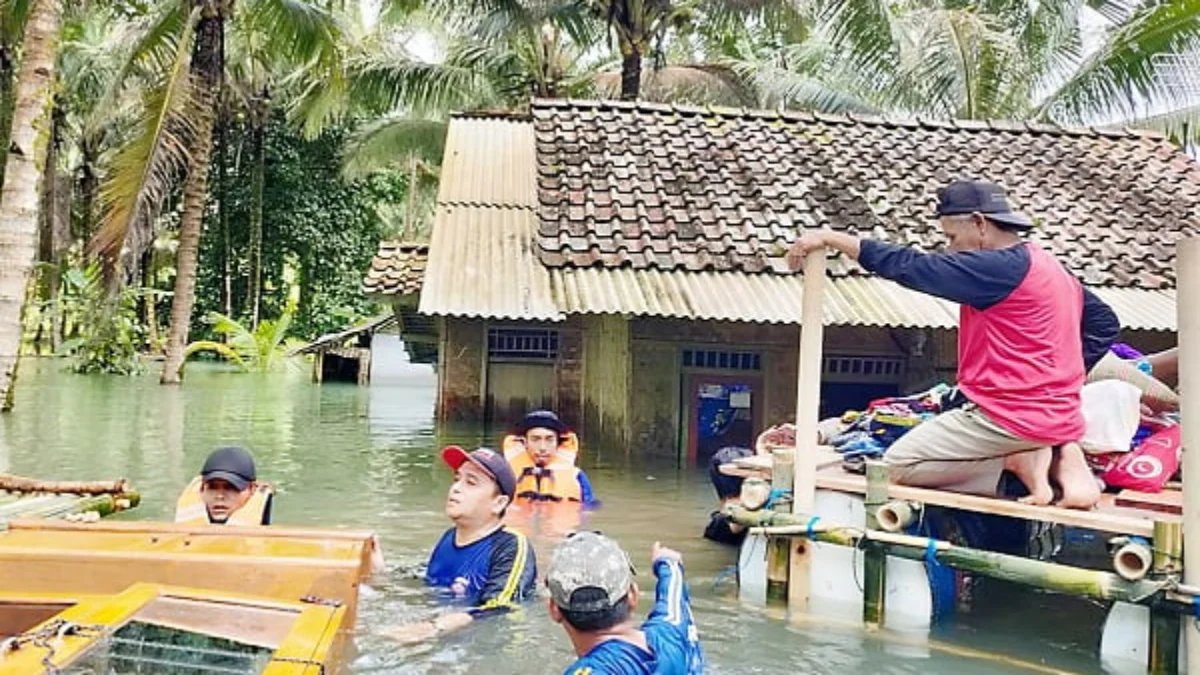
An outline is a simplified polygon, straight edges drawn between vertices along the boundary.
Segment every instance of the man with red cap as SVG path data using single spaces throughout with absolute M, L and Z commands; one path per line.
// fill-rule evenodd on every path
M 467 608 L 442 614 L 433 620 L 403 625 L 386 632 L 387 636 L 404 643 L 417 642 L 465 627 L 478 618 L 515 609 L 519 602 L 535 595 L 536 562 L 533 550 L 525 536 L 503 526 L 504 515 L 513 498 L 517 481 L 503 455 L 488 448 L 481 448 L 469 453 L 456 445 L 443 449 L 442 458 L 455 473 L 446 502 L 445 513 L 455 524 L 441 538 L 431 554 L 426 573 L 426 583 L 445 590 L 454 600 Z

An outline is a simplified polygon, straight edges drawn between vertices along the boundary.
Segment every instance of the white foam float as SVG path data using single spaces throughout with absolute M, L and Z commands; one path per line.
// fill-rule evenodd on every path
M 863 599 L 863 557 L 860 550 L 816 541 L 813 552 L 810 581 L 810 613 L 840 620 L 856 620 L 861 618 Z M 906 633 L 927 631 L 931 624 L 933 609 L 933 600 L 924 563 L 890 556 L 887 561 L 885 610 L 885 628 Z M 740 598 L 755 605 L 765 603 L 767 588 L 767 537 L 760 535 L 749 535 L 743 544 L 739 558 Z M 818 489 L 815 504 L 815 515 L 829 523 L 859 524 L 865 522 L 865 509 L 862 496 Z

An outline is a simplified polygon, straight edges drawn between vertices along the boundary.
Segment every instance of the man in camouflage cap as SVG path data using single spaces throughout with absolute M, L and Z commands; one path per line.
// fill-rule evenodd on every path
M 628 556 L 615 541 L 594 532 L 580 532 L 572 535 L 555 550 L 546 577 L 551 597 L 548 606 L 551 618 L 564 627 L 579 659 L 565 670 L 565 675 L 589 675 L 603 673 L 607 675 L 697 675 L 703 672 L 703 657 L 690 607 L 680 554 L 656 542 L 652 548 L 652 566 L 657 580 L 654 607 L 639 628 L 630 615 L 638 603 L 639 589 L 633 578 L 635 572 Z

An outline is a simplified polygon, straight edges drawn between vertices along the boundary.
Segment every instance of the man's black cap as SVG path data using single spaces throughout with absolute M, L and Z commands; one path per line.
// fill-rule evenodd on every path
M 540 428 L 545 428 L 554 431 L 560 436 L 567 434 L 567 427 L 559 418 L 555 413 L 547 410 L 539 410 L 528 413 L 523 419 L 517 429 L 517 434 L 523 436 L 527 434 L 531 429 Z
M 1014 228 L 1025 229 L 1033 227 L 1033 221 L 1023 214 L 1013 211 L 1008 202 L 1006 194 L 1003 188 L 993 183 L 979 180 L 962 180 L 952 182 L 937 192 L 938 203 L 936 212 L 939 217 L 979 213 L 988 219 Z
M 469 462 L 475 465 L 491 477 L 497 484 L 501 492 L 511 500 L 515 494 L 517 480 L 508 462 L 503 455 L 489 448 L 480 448 L 469 453 L 459 446 L 448 446 L 442 452 L 442 459 L 456 472 L 464 463 Z
M 227 481 L 239 491 L 244 490 L 257 479 L 255 462 L 249 452 L 241 447 L 232 446 L 218 448 L 209 455 L 201 470 L 202 480 L 206 481 L 218 479 Z
M 737 496 L 740 492 L 743 480 L 739 477 L 722 474 L 720 470 L 720 466 L 754 454 L 752 449 L 735 446 L 727 446 L 717 451 L 711 458 L 709 468 L 709 477 L 720 499 L 725 499 Z

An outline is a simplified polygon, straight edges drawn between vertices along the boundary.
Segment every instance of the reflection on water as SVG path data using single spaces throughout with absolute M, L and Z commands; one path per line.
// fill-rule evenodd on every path
M 242 443 L 254 450 L 262 476 L 277 484 L 276 523 L 368 528 L 381 534 L 390 569 L 364 597 L 352 670 L 364 673 L 560 673 L 572 656 L 560 628 L 549 621 L 541 604 L 531 604 L 521 613 L 487 622 L 434 645 L 398 648 L 372 636 L 373 629 L 430 615 L 438 607 L 413 574 L 448 523 L 440 511 L 450 475 L 435 458 L 435 447 L 447 442 L 478 443 L 478 429 L 435 429 L 432 421 L 436 378 L 429 367 L 398 364 L 376 374 L 372 387 L 332 383 L 312 385 L 306 371 L 271 377 L 234 373 L 216 366 L 190 365 L 184 388 L 162 388 L 152 375 L 134 379 L 66 374 L 57 361 L 29 360 L 22 364 L 17 410 L 0 418 L 0 470 L 55 479 L 131 478 L 143 494 L 142 506 L 123 518 L 170 518 L 177 495 L 216 444 Z M 1028 593 L 992 586 L 981 592 L 992 602 L 929 638 L 865 632 L 858 626 L 821 621 L 786 623 L 780 611 L 739 604 L 729 572 L 734 553 L 699 537 L 714 499 L 702 471 L 659 466 L 597 464 L 585 454 L 582 458 L 604 507 L 586 515 L 586 526 L 616 537 L 636 557 L 643 587 L 652 586 L 647 558 L 651 544 L 657 539 L 682 550 L 711 673 L 932 673 L 1098 672 L 1094 653 L 1100 611 L 1090 604 Z M 534 540 L 540 560 L 546 560 L 557 533 L 574 523 L 560 514 L 538 511 L 515 513 L 520 522 L 537 530 Z M 625 463 L 625 452 L 605 453 Z M 986 656 L 981 650 L 1013 656 Z

